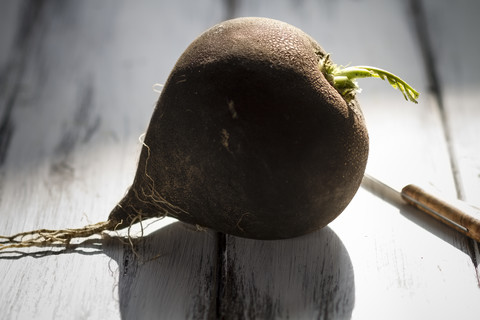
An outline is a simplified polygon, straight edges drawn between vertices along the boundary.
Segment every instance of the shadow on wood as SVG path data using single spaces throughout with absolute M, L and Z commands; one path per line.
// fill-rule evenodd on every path
M 161 319 L 210 318 L 216 314 L 215 306 L 217 253 L 216 234 L 212 231 L 199 231 L 194 227 L 176 221 L 143 237 L 134 238 L 130 241 L 123 237 L 110 237 L 107 233 L 100 238 L 90 238 L 78 243 L 71 244 L 66 248 L 61 244 L 56 244 L 45 247 L 34 247 L 0 251 L 0 260 L 17 260 L 25 258 L 46 258 L 50 256 L 77 255 L 93 256 L 98 255 L 106 255 L 112 259 L 105 267 L 113 277 L 119 277 L 114 289 L 113 296 L 118 296 L 119 311 L 122 319 Z M 92 261 L 98 263 L 98 259 Z M 71 276 L 76 277 L 73 272 Z
M 337 235 L 328 227 L 305 236 L 287 240 L 263 241 L 227 236 L 225 248 L 218 243 L 216 234 L 212 231 L 199 232 L 180 222 L 176 222 L 145 237 L 135 247 L 139 252 L 134 252 L 130 244 L 119 245 L 117 241 L 104 245 L 104 252 L 118 262 L 119 270 L 118 292 L 122 319 L 179 318 L 226 318 L 230 319 L 279 318 L 305 319 L 320 318 L 351 319 L 355 299 L 355 289 L 353 267 L 347 250 Z M 220 245 L 221 250 L 219 255 L 216 248 Z
M 104 254 L 113 259 L 108 267 L 113 275 L 118 274 L 117 288 L 114 288 L 114 296 L 118 296 L 121 319 L 182 318 L 204 319 L 217 318 L 239 319 L 250 318 L 282 318 L 303 319 L 320 318 L 351 319 L 355 299 L 355 289 L 353 267 L 347 250 L 337 235 L 328 227 L 302 237 L 275 241 L 262 241 L 226 236 L 226 246 L 220 244 L 216 232 L 207 230 L 200 232 L 191 226 L 178 221 L 142 237 L 132 239 L 132 244 L 122 238 L 105 236 L 100 239 L 88 239 L 80 243 L 71 245 L 66 249 L 62 246 L 54 246 L 47 248 L 30 248 L 26 251 L 16 250 L 2 252 L 0 259 L 20 259 L 26 257 L 40 258 L 55 255 L 73 254 L 92 255 Z
M 134 248 L 128 243 L 121 244 L 117 241 L 112 241 L 104 244 L 104 252 L 118 263 L 119 273 L 118 292 L 120 311 L 122 319 L 163 319 L 208 318 L 215 313 L 216 273 L 216 240 L 215 233 L 211 231 L 197 231 L 188 225 L 179 222 L 175 222 L 137 240 Z
M 355 288 L 353 267 L 347 250 L 337 235 L 328 226 L 318 231 L 298 238 L 275 241 L 260 241 L 227 236 L 226 265 L 223 277 L 225 281 L 219 307 L 221 316 L 230 319 L 332 319 L 351 319 L 355 298 Z

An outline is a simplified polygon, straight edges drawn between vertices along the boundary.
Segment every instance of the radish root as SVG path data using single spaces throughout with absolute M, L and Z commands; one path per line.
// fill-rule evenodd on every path
M 119 223 L 115 221 L 109 220 L 104 222 L 88 225 L 84 227 L 75 229 L 60 229 L 58 230 L 42 229 L 18 233 L 11 236 L 0 236 L 2 242 L 0 245 L 0 250 L 15 248 L 38 247 L 56 244 L 62 244 L 68 247 L 72 239 L 79 238 L 86 238 L 96 234 L 99 234 L 103 231 L 110 230 L 114 230 Z
M 110 220 L 88 225 L 81 228 L 76 228 L 60 229 L 56 230 L 52 229 L 40 229 L 18 233 L 10 236 L 0 236 L 0 251 L 8 249 L 18 248 L 39 247 L 43 247 L 51 245 L 62 245 L 68 248 L 72 239 L 87 238 L 94 235 L 98 235 L 105 231 L 117 231 L 117 229 L 123 229 L 124 221 Z M 141 230 L 141 237 L 143 237 L 144 230 L 142 218 L 143 217 L 140 213 L 135 216 L 128 218 L 130 222 L 127 228 L 127 232 L 126 236 L 128 241 L 121 241 L 122 243 L 130 245 L 135 255 L 139 257 L 134 247 L 133 235 L 131 233 L 131 227 L 139 222 Z

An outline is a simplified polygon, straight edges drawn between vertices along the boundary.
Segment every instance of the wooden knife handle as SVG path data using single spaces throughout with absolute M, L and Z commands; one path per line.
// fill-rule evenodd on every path
M 426 192 L 417 186 L 411 184 L 404 187 L 401 192 L 402 198 L 409 204 L 419 209 L 473 239 L 480 242 L 480 213 L 472 207 L 471 210 L 460 209 L 460 208 L 444 201 Z

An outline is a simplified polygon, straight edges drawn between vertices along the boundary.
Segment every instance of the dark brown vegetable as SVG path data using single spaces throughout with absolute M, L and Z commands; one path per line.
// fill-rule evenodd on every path
M 262 18 L 240 18 L 221 23 L 206 31 L 191 44 L 177 62 L 161 94 L 146 135 L 135 180 L 129 192 L 110 215 L 109 220 L 122 221 L 125 227 L 130 223 L 130 218 L 140 213 L 144 218 L 166 214 L 183 221 L 238 236 L 261 239 L 276 239 L 294 237 L 316 230 L 328 224 L 343 211 L 358 189 L 366 166 L 368 151 L 368 138 L 364 119 L 356 100 L 347 103 L 322 74 L 318 64 L 327 54 L 312 38 L 297 28 L 279 21 Z

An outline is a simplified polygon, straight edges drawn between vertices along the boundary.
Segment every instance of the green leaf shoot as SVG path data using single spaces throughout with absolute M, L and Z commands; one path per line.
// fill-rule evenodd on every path
M 320 69 L 327 79 L 344 98 L 348 103 L 355 98 L 356 93 L 360 92 L 361 90 L 356 81 L 356 79 L 373 77 L 388 81 L 391 86 L 401 92 L 406 100 L 416 103 L 420 93 L 399 77 L 388 71 L 379 68 L 368 66 L 358 66 L 346 67 L 337 65 L 332 62 L 328 54 L 320 60 L 319 65 Z

